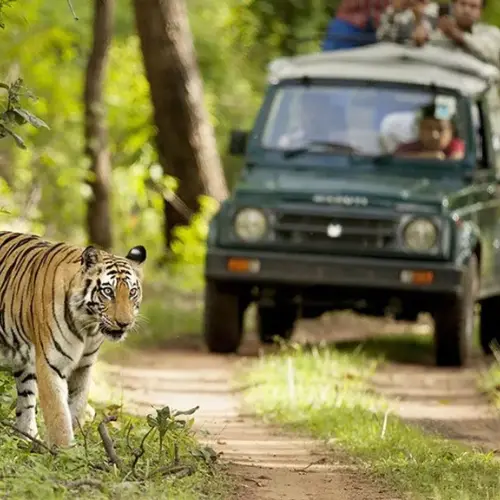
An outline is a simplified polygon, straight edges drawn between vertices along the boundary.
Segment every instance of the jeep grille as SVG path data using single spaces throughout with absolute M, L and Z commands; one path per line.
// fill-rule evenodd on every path
M 392 218 L 377 217 L 371 214 L 348 215 L 344 214 L 302 214 L 285 212 L 277 214 L 274 226 L 276 241 L 310 250 L 325 251 L 379 251 L 390 248 L 394 249 L 398 221 Z M 328 236 L 327 229 L 330 224 L 340 225 L 342 229 L 340 235 L 336 237 Z

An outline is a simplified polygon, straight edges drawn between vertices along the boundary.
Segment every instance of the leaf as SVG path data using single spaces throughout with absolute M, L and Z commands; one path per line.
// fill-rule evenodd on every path
M 23 109 L 17 108 L 11 109 L 11 111 L 29 123 L 33 126 L 37 128 L 43 128 L 50 129 L 48 125 L 42 120 L 31 113 Z
M 22 149 L 27 149 L 27 147 L 23 139 L 13 131 L 2 125 L 0 129 L 0 132 L 3 132 L 11 136 L 15 141 L 18 147 Z
M 191 415 L 195 413 L 199 408 L 199 404 L 198 406 L 192 408 L 188 410 L 183 411 L 177 410 L 179 411 L 175 411 L 173 415 L 174 417 L 182 415 Z
M 170 418 L 171 414 L 170 408 L 167 405 L 159 410 L 157 410 L 157 414 L 159 418 L 165 419 L 166 417 L 166 419 Z
M 157 427 L 157 420 L 155 418 L 150 415 L 148 415 L 147 418 L 147 422 L 150 427 Z

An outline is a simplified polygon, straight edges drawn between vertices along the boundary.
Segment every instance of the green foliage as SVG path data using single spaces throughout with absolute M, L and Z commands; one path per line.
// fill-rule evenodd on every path
M 14 0 L 0 0 L 0 28 L 3 29 L 5 28 L 5 23 L 4 19 L 5 15 L 5 8 L 14 3 L 16 1 Z
M 478 380 L 478 386 L 481 391 L 484 392 L 497 408 L 500 408 L 500 344 L 495 340 L 492 345 L 492 350 L 496 361 L 486 370 L 482 371 Z
M 172 250 L 178 261 L 188 265 L 199 265 L 203 263 L 205 258 L 205 249 L 204 245 L 208 234 L 208 225 L 210 220 L 217 210 L 219 204 L 209 196 L 200 197 L 199 203 L 201 208 L 199 212 L 193 215 L 192 219 L 189 226 L 181 227 L 176 228 L 175 232 L 176 240 L 172 246 Z
M 90 193 L 88 185 L 88 164 L 83 154 L 83 129 L 82 86 L 91 33 L 92 5 L 80 2 L 73 4 L 80 21 L 74 20 L 69 9 L 41 0 L 27 0 L 10 4 L 7 30 L 0 32 L 3 55 L 0 72 L 10 75 L 20 75 L 35 90 L 38 98 L 29 110 L 50 124 L 51 130 L 28 128 L 23 136 L 28 151 L 15 151 L 7 141 L 0 141 L 0 206 L 9 211 L 8 227 L 40 232 L 53 239 L 63 239 L 83 244 L 85 240 L 85 220 L 86 204 Z M 120 253 L 140 242 L 148 247 L 151 262 L 163 254 L 163 199 L 166 191 L 175 190 L 175 181 L 158 174 L 158 162 L 153 146 L 154 130 L 148 82 L 145 78 L 138 39 L 135 32 L 131 9 L 118 9 L 116 23 L 116 35 L 111 48 L 105 96 L 113 170 L 113 231 L 116 252 Z M 280 44 L 275 41 L 263 16 L 266 11 L 259 2 L 242 3 L 236 0 L 222 2 L 194 0 L 189 6 L 189 14 L 205 88 L 206 104 L 209 109 L 229 182 L 234 183 L 242 162 L 226 156 L 228 131 L 234 126 L 250 128 L 258 108 L 265 79 L 265 60 L 274 56 Z M 183 266 L 194 281 L 203 260 L 207 220 L 213 211 L 204 199 L 202 212 L 194 216 L 191 228 L 180 228 L 169 273 L 181 280 Z M 301 35 L 317 26 L 317 18 L 324 5 L 320 1 L 304 19 L 304 27 L 299 30 Z M 309 6 L 293 7 L 297 23 Z M 2 165 L 1 156 L 9 157 L 8 163 Z M 244 23 L 244 37 L 238 32 Z M 283 38 L 282 30 L 277 30 L 278 36 Z
M 241 40 L 261 61 L 263 56 L 267 59 L 285 55 L 291 55 L 318 50 L 325 27 L 340 1 L 316 0 L 299 1 L 281 0 L 246 0 L 237 7 L 237 16 L 241 23 Z M 266 50 L 259 53 L 258 46 L 266 45 Z
M 52 129 L 25 127 L 19 135 L 15 127 L 8 126 L 28 147 L 27 151 L 17 150 L 13 141 L 0 141 L 0 207 L 10 212 L 8 226 L 45 233 L 50 238 L 85 243 L 85 205 L 90 194 L 88 184 L 88 164 L 83 154 L 83 117 L 82 98 L 84 74 L 91 37 L 92 4 L 88 2 L 73 2 L 79 21 L 75 21 L 68 6 L 40 0 L 13 1 L 0 0 L 0 22 L 5 21 L 6 29 L 0 31 L 3 58 L 0 62 L 0 74 L 14 83 L 20 74 L 29 87 L 34 89 L 38 99 L 29 103 L 30 115 L 10 114 L 9 122 L 26 119 L 40 125 L 31 115 L 41 117 Z M 227 135 L 232 127 L 250 128 L 258 109 L 266 81 L 266 65 L 273 58 L 287 53 L 316 51 L 336 1 L 310 0 L 306 2 L 258 0 L 194 0 L 189 2 L 189 15 L 199 62 L 204 81 L 205 96 L 230 185 L 236 180 L 242 161 L 226 156 Z M 157 160 L 153 145 L 154 130 L 148 84 L 144 74 L 139 42 L 135 32 L 132 8 L 117 9 L 115 37 L 111 49 L 105 95 L 113 166 L 113 230 L 117 252 L 125 251 L 130 245 L 142 242 L 150 249 L 151 261 L 163 254 L 163 193 L 157 189 L 158 184 L 173 190 L 176 180 L 158 176 Z M 201 214 L 193 219 L 193 229 L 180 228 L 174 266 L 193 266 L 203 258 L 202 238 L 206 216 Z M 499 16 L 497 6 L 490 2 L 487 19 L 494 22 Z M 4 92 L 3 110 L 10 108 L 8 92 Z
M 23 85 L 23 79 L 19 78 L 11 84 L 0 82 L 0 90 L 3 90 L 5 97 L 0 100 L 0 139 L 9 136 L 13 138 L 17 146 L 26 150 L 26 145 L 24 141 L 14 130 L 18 127 L 28 123 L 37 128 L 48 128 L 45 122 L 21 107 L 21 99 L 23 95 L 34 100 L 34 96 Z
M 3 437 L 0 446 L 0 496 L 16 500 L 33 497 L 51 500 L 71 498 L 94 499 L 119 498 L 125 499 L 142 498 L 162 498 L 176 500 L 225 499 L 232 486 L 223 473 L 214 451 L 198 442 L 193 431 L 193 415 L 198 407 L 185 411 L 177 411 L 167 407 L 154 410 L 146 419 L 126 415 L 118 405 L 111 405 L 98 409 L 94 421 L 83 427 L 77 435 L 77 443 L 73 448 L 50 454 L 45 447 L 37 443 L 20 439 L 8 419 L 13 409 L 13 399 L 12 376 L 0 375 L 0 424 Z
M 245 381 L 251 389 L 247 391 L 246 402 L 249 408 L 255 409 L 261 417 L 273 423 L 280 423 L 301 431 L 305 430 L 317 437 L 335 442 L 335 446 L 341 445 L 392 486 L 416 499 L 458 499 L 479 500 L 500 498 L 500 464 L 493 453 L 484 454 L 438 436 L 425 434 L 420 430 L 405 423 L 388 411 L 387 402 L 370 391 L 369 377 L 377 365 L 376 361 L 359 352 L 348 354 L 325 348 L 305 350 L 297 345 L 274 355 L 263 357 L 246 374 Z

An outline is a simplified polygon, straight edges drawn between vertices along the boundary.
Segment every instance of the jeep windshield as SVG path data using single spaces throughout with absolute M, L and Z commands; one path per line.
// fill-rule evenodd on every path
M 464 120 L 459 120 L 457 100 L 453 95 L 436 93 L 423 88 L 396 86 L 387 87 L 346 84 L 303 85 L 296 83 L 288 83 L 277 89 L 268 111 L 261 140 L 262 147 L 269 150 L 282 151 L 285 159 L 308 153 L 369 156 L 378 158 L 409 157 L 425 159 L 455 160 L 463 158 L 465 148 L 464 135 L 457 125 Z

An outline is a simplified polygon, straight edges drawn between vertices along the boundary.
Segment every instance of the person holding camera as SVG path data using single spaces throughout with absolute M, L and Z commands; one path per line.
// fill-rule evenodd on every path
M 377 41 L 388 41 L 401 44 L 414 43 L 417 45 L 422 45 L 437 25 L 439 7 L 437 3 L 426 0 L 393 0 L 391 4 L 382 15 L 379 27 L 377 31 Z M 415 40 L 415 33 L 419 34 L 419 38 Z
M 441 9 L 437 25 L 437 29 L 433 31 L 427 39 L 430 44 L 435 45 L 455 48 L 466 52 L 487 63 L 500 67 L 500 30 L 494 26 L 479 21 L 487 0 L 453 0 L 449 10 L 445 8 Z

